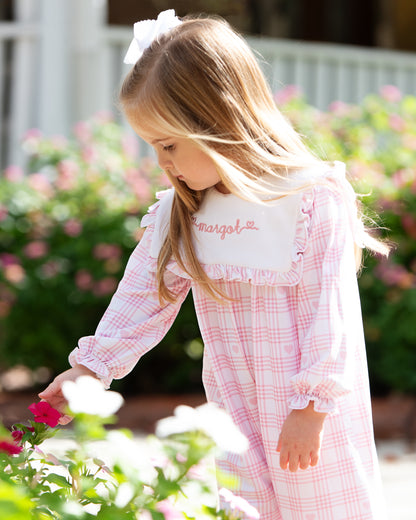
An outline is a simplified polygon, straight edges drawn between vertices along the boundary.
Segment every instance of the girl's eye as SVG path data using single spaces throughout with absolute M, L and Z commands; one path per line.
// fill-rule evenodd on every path
M 175 149 L 175 145 L 171 144 L 172 145 L 167 145 L 163 146 L 163 151 L 167 152 L 171 152 Z

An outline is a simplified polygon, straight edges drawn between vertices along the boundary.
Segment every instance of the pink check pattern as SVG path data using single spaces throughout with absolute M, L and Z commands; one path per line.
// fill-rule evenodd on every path
M 147 221 L 148 227 L 142 240 L 130 258 L 125 275 L 94 336 L 82 338 L 70 357 L 71 364 L 81 363 L 93 370 L 107 383 L 128 373 L 142 356 L 159 342 L 172 324 L 188 291 L 192 288 L 199 323 L 205 346 L 203 380 L 208 400 L 215 402 L 228 411 L 250 442 L 250 449 L 242 455 L 226 454 L 216 462 L 221 470 L 239 476 L 239 486 L 235 491 L 257 508 L 263 520 L 381 520 L 385 518 L 377 459 L 374 444 L 365 350 L 354 259 L 354 241 L 347 209 L 341 196 L 327 187 L 317 185 L 304 194 L 297 226 L 296 253 L 292 271 L 281 276 L 269 272 L 260 277 L 239 266 L 206 266 L 208 274 L 213 272 L 220 288 L 234 300 L 225 304 L 214 302 L 172 261 L 167 272 L 167 283 L 178 295 L 177 303 L 160 307 L 155 278 L 156 259 L 148 257 L 158 205 L 153 206 Z M 294 473 L 280 469 L 277 442 L 282 425 L 291 408 L 305 408 L 310 400 L 315 401 L 315 409 L 329 413 L 326 422 L 319 466 Z

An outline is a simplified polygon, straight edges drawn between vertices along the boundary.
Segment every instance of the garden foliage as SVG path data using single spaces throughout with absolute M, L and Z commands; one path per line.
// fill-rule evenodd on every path
M 46 402 L 34 403 L 29 407 L 35 417 L 26 424 L 15 424 L 10 432 L 0 425 L 0 519 L 5 520 L 76 520 L 96 519 L 101 520 L 238 520 L 242 518 L 258 520 L 259 515 L 255 508 L 226 488 L 220 489 L 219 493 L 223 498 L 224 509 L 218 511 L 211 457 L 225 450 L 240 453 L 247 448 L 248 442 L 224 411 L 207 404 L 195 409 L 184 406 L 178 408 L 173 416 L 159 422 L 157 436 L 150 436 L 138 443 L 129 430 L 109 430 L 104 426 L 115 421 L 113 415 L 124 401 L 118 392 L 106 391 L 98 380 L 90 377 L 81 377 L 75 382 L 65 382 L 63 389 L 71 414 L 75 417 L 72 430 L 66 431 L 61 442 L 51 446 L 43 441 L 59 432 L 58 423 L 61 414 Z M 227 487 L 233 480 L 228 478 Z
M 22 143 L 30 158 L 27 175 L 14 166 L 7 168 L 0 180 L 0 349 L 3 366 L 22 364 L 32 367 L 48 366 L 57 372 L 67 367 L 67 356 L 80 336 L 92 333 L 122 274 L 126 261 L 141 233 L 139 221 L 157 191 L 166 187 L 166 180 L 149 157 L 138 161 L 133 139 L 107 116 L 100 115 L 92 120 L 78 124 L 71 139 L 42 137 L 37 131 L 30 131 Z M 416 330 L 413 321 L 416 310 L 416 97 L 402 95 L 395 87 L 386 86 L 377 94 L 366 97 L 360 106 L 334 102 L 325 113 L 307 105 L 295 87 L 288 87 L 276 95 L 276 102 L 318 155 L 326 159 L 344 161 L 356 190 L 362 194 L 363 208 L 369 220 L 375 219 L 380 228 L 379 233 L 396 245 L 388 260 L 366 255 L 363 270 L 359 278 L 372 389 L 378 392 L 392 391 L 416 392 Z M 199 388 L 202 346 L 191 300 L 187 299 L 174 326 L 161 346 L 143 358 L 136 377 L 127 378 L 129 389 L 146 391 L 187 391 Z

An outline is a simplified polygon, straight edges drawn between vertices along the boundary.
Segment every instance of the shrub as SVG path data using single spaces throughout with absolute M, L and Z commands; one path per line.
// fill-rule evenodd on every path
M 136 141 L 128 135 L 106 114 L 100 114 L 92 120 L 78 123 L 70 140 L 60 137 L 46 138 L 37 131 L 30 131 L 22 143 L 29 156 L 28 174 L 13 166 L 6 169 L 0 180 L 0 348 L 3 367 L 21 364 L 34 368 L 46 366 L 56 373 L 68 368 L 67 357 L 79 338 L 93 332 L 122 276 L 127 259 L 141 236 L 140 219 L 154 199 L 155 191 L 166 188 L 167 181 L 152 159 L 142 159 L 138 167 Z M 163 354 L 156 352 L 144 361 L 147 366 L 146 374 L 158 372 L 161 381 L 160 390 L 174 390 L 193 372 L 194 361 L 183 353 L 187 343 L 199 334 L 194 318 L 192 306 L 189 302 L 183 320 L 172 329 L 164 344 L 170 346 Z M 154 390 L 154 377 L 142 377 L 136 388 Z M 185 360 L 183 365 L 172 371 L 178 357 Z
M 208 404 L 195 409 L 183 406 L 176 409 L 175 416 L 159 421 L 157 436 L 150 436 L 138 444 L 129 430 L 107 430 L 105 426 L 114 422 L 113 415 L 123 402 L 120 394 L 106 391 L 96 379 L 82 376 L 75 382 L 65 382 L 63 390 L 75 419 L 72 431 L 66 432 L 65 443 L 68 447 L 63 453 L 56 444 L 54 449 L 43 444 L 45 440 L 60 431 L 56 427 L 61 414 L 45 402 L 33 403 L 29 408 L 34 414 L 34 419 L 27 424 L 15 424 L 10 432 L 0 425 L 0 517 L 4 520 L 92 519 L 107 520 L 161 520 L 165 519 L 238 520 L 243 518 L 259 519 L 259 513 L 242 498 L 223 488 L 220 492 L 225 498 L 226 509 L 217 510 L 212 471 L 209 462 L 213 455 L 227 451 L 239 453 L 248 448 L 248 442 L 224 411 Z M 228 476 L 228 486 L 232 479 Z
M 332 103 L 327 112 L 321 112 L 307 105 L 298 91 L 292 87 L 278 94 L 277 101 L 282 101 L 282 109 L 318 155 L 324 158 L 344 161 L 357 192 L 363 194 L 362 201 L 369 218 L 375 218 L 382 228 L 379 233 L 393 243 L 394 247 L 388 261 L 366 255 L 364 269 L 359 279 L 371 381 L 375 392 L 384 392 L 393 390 L 416 393 L 416 329 L 413 323 L 416 310 L 416 96 L 403 96 L 396 87 L 387 85 L 377 94 L 367 96 L 361 105 L 349 105 L 339 102 Z
M 140 235 L 139 220 L 154 197 L 155 191 L 167 183 L 151 159 L 142 159 L 138 165 L 132 140 L 108 117 L 102 115 L 90 121 L 77 125 L 73 139 L 45 138 L 35 131 L 29 133 L 23 144 L 30 157 L 28 176 L 13 166 L 7 169 L 0 181 L 0 344 L 3 363 L 8 366 L 20 363 L 34 368 L 44 365 L 57 372 L 67 368 L 67 355 L 79 337 L 93 331 L 123 271 L 126 260 Z M 289 87 L 275 95 L 278 105 L 319 156 L 326 159 L 345 161 L 352 181 L 362 198 L 365 213 L 381 225 L 380 233 L 396 245 L 388 261 L 366 255 L 364 269 L 359 279 L 372 387 L 376 393 L 394 390 L 416 393 L 416 329 L 412 323 L 416 300 L 416 96 L 402 96 L 395 87 L 386 86 L 377 94 L 368 96 L 360 106 L 334 102 L 325 113 L 308 105 L 295 87 Z M 160 346 L 144 357 L 140 364 L 140 376 L 130 375 L 121 385 L 125 391 L 180 391 L 201 390 L 200 378 L 202 345 L 191 299 L 187 299 L 174 326 Z

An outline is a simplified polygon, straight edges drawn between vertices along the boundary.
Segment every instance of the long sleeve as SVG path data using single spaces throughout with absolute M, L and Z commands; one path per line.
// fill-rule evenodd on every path
M 124 276 L 105 313 L 102 318 L 94 335 L 81 338 L 76 349 L 72 351 L 69 358 L 71 365 L 82 364 L 94 371 L 108 387 L 112 379 L 120 379 L 131 371 L 142 355 L 159 343 L 171 326 L 190 287 L 190 280 L 178 276 L 169 271 L 166 272 L 165 279 L 167 286 L 178 296 L 175 303 L 169 303 L 162 307 L 159 302 L 155 272 L 149 268 L 149 254 L 154 225 L 150 225 L 146 230 L 144 236 L 129 259 Z
M 310 400 L 315 401 L 315 410 L 322 412 L 332 412 L 336 409 L 338 399 L 350 392 L 354 383 L 356 362 L 362 362 L 365 354 L 359 296 L 355 269 L 353 233 L 348 205 L 337 192 L 327 187 L 319 186 L 314 188 L 310 201 L 309 215 L 310 219 L 308 245 L 304 253 L 304 272 L 298 288 L 298 328 L 300 355 L 300 370 L 291 380 L 295 394 L 290 401 L 289 406 L 296 409 L 305 408 Z

